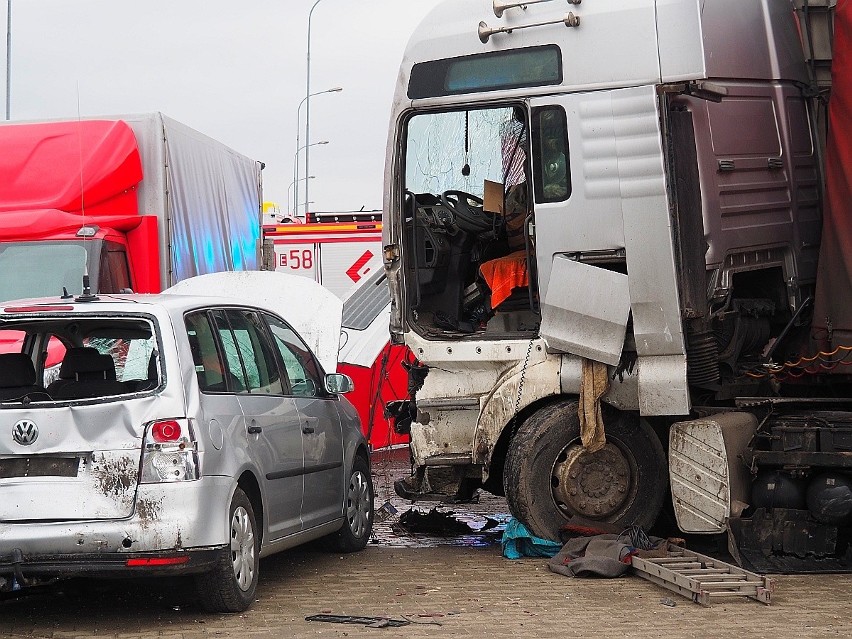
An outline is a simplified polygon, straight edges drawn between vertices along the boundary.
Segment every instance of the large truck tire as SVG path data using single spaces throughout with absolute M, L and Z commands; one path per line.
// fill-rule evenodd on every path
M 539 409 L 521 425 L 510 443 L 504 470 L 504 488 L 510 510 L 537 537 L 558 541 L 560 528 L 576 516 L 588 521 L 597 521 L 625 528 L 635 524 L 650 529 L 660 512 L 667 490 L 668 477 L 666 459 L 660 440 L 645 421 L 634 415 L 603 406 L 607 446 L 595 453 L 586 452 L 581 443 L 577 401 L 563 400 Z

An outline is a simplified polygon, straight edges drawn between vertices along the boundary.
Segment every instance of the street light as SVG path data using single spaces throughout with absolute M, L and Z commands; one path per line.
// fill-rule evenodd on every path
M 336 87 L 314 93 L 309 96 L 305 96 L 300 102 L 297 108 L 297 124 L 296 147 L 298 150 L 300 147 L 300 132 L 301 124 L 300 113 L 302 105 L 311 97 L 327 93 L 341 92 L 344 89 L 341 87 Z M 294 164 L 294 173 L 293 178 L 295 182 L 299 182 L 299 168 L 298 157 L 296 157 Z M 293 201 L 298 203 L 298 184 L 295 192 L 296 196 Z
M 293 187 L 300 181 L 310 180 L 315 178 L 315 176 L 306 176 L 308 177 L 301 178 L 297 180 L 293 180 L 288 187 L 287 194 L 287 209 L 289 213 L 291 211 L 290 206 L 290 192 Z M 294 205 L 293 215 L 297 218 L 297 212 Z M 297 200 L 294 198 L 293 202 L 295 206 Z
M 306 109 L 305 140 L 309 148 L 310 145 L 310 99 L 311 95 L 310 86 L 310 60 L 311 38 L 311 25 L 312 15 L 316 6 L 323 0 L 316 0 L 309 11 L 308 19 L 307 40 L 306 75 L 306 89 L 305 93 Z M 306 146 L 305 157 L 305 174 L 310 174 L 309 165 L 309 151 Z M 308 200 L 309 182 L 305 182 L 305 200 Z
M 300 151 L 304 149 L 307 156 L 307 149 L 312 146 L 325 145 L 330 142 L 327 140 L 317 142 L 303 145 L 297 149 L 294 155 L 294 162 L 298 163 L 298 155 Z M 295 186 L 295 194 L 294 201 L 295 205 L 294 212 L 297 216 L 299 203 L 298 196 L 298 183 L 303 179 L 294 179 Z M 308 181 L 305 181 L 305 190 L 307 194 Z

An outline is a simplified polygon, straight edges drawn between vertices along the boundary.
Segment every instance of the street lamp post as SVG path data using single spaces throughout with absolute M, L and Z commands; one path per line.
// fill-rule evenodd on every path
M 316 0 L 310 9 L 308 18 L 307 41 L 306 74 L 306 90 L 305 94 L 306 108 L 305 139 L 306 144 L 305 159 L 305 175 L 310 174 L 309 163 L 309 155 L 310 137 L 310 99 L 311 95 L 310 88 L 310 60 L 311 38 L 311 21 L 313 12 L 316 7 L 322 0 Z M 308 194 L 309 192 L 309 182 L 305 182 L 305 201 L 309 200 Z
M 308 177 L 301 178 L 297 180 L 293 180 L 288 187 L 287 194 L 287 207 L 288 213 L 291 212 L 290 203 L 290 192 L 293 187 L 300 181 L 304 181 L 316 178 L 313 176 L 306 176 Z M 292 209 L 294 217 L 297 217 L 297 212 L 295 204 L 297 200 L 294 198 L 293 202 L 295 207 Z
M 341 92 L 344 89 L 341 87 L 336 87 L 314 93 L 309 96 L 305 96 L 300 102 L 297 108 L 297 124 L 296 147 L 297 150 L 304 147 L 300 147 L 300 136 L 301 122 L 300 113 L 302 105 L 311 97 L 327 93 Z M 299 173 L 298 150 L 294 162 L 293 179 L 296 184 L 294 203 L 298 203 L 298 191 Z
M 298 194 L 298 183 L 305 180 L 305 189 L 307 193 L 307 186 L 309 182 L 305 178 L 300 179 L 294 179 L 295 188 L 294 207 L 294 215 L 298 216 L 298 209 L 299 205 Z M 304 149 L 307 155 L 307 149 L 312 146 L 325 145 L 330 142 L 327 140 L 317 142 L 303 145 L 297 148 L 294 157 L 294 163 L 298 163 L 298 156 L 300 151 Z

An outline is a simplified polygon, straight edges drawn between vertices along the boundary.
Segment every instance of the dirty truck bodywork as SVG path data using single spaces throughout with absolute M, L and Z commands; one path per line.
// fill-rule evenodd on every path
M 397 484 L 398 491 L 411 497 L 463 495 L 480 486 L 508 497 L 511 510 L 540 536 L 556 538 L 559 527 L 575 517 L 617 525 L 653 524 L 668 495 L 668 429 L 695 444 L 672 476 L 700 475 L 674 500 L 679 519 L 689 510 L 700 522 L 691 532 L 718 532 L 750 506 L 749 486 L 758 464 L 737 484 L 743 451 L 764 415 L 743 417 L 740 398 L 797 394 L 780 388 L 766 366 L 821 349 L 809 340 L 822 224 L 821 143 L 830 51 L 820 61 L 818 28 L 832 25 L 833 5 L 782 0 L 632 1 L 616 5 L 543 3 L 523 7 L 482 0 L 440 4 L 415 33 L 403 59 L 392 116 L 386 167 L 385 261 L 392 292 L 391 336 L 410 347 L 419 361 L 411 401 L 395 408 L 398 429 L 410 430 L 415 473 Z M 808 466 L 795 476 L 802 489 L 820 473 Z M 828 392 L 813 375 L 800 397 Z M 767 470 L 778 473 L 786 462 L 776 460 Z M 707 466 L 717 462 L 721 470 L 711 478 Z

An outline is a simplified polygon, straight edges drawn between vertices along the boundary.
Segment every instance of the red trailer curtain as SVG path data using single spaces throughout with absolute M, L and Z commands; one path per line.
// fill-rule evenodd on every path
M 838 345 L 852 346 L 852 0 L 838 0 L 835 17 L 834 47 L 832 69 L 832 91 L 829 106 L 829 124 L 826 154 L 826 196 L 819 267 L 815 300 L 813 338 L 819 348 L 828 349 Z

